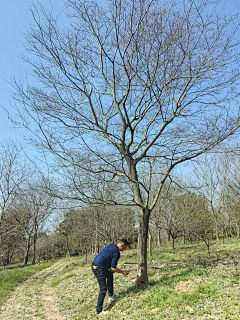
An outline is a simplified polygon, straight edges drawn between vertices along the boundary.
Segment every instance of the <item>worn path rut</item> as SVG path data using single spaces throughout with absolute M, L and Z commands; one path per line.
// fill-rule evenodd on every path
M 68 316 L 62 314 L 59 309 L 57 303 L 58 298 L 55 292 L 54 288 L 51 287 L 51 283 L 56 277 L 63 269 L 65 265 L 62 261 L 58 261 L 50 267 L 39 272 L 34 275 L 23 283 L 18 286 L 11 296 L 7 301 L 2 307 L 0 311 L 0 320 L 26 320 L 28 319 L 37 320 L 43 319 L 48 320 L 71 320 Z

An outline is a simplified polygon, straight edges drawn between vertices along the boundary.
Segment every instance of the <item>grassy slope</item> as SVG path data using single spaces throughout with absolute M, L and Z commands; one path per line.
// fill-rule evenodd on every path
M 0 272 L 0 308 L 6 300 L 10 293 L 14 290 L 16 286 L 24 281 L 37 272 L 42 270 L 52 265 L 52 263 L 48 262 L 49 263 L 44 263 L 40 265 L 30 265 L 26 266 L 20 265 L 16 265 L 9 267 L 6 269 L 1 269 Z
M 137 261 L 135 250 L 129 250 L 123 253 L 119 263 L 121 268 L 131 269 L 130 276 L 115 275 L 115 292 L 120 292 L 120 297 L 114 302 L 109 302 L 105 299 L 104 309 L 111 311 L 104 319 L 206 319 L 240 319 L 239 306 L 239 289 L 238 256 L 240 240 L 232 239 L 226 245 L 219 242 L 213 243 L 211 257 L 207 256 L 206 249 L 203 243 L 183 244 L 177 244 L 175 252 L 168 246 L 155 249 L 151 265 L 163 267 L 160 269 L 149 268 L 149 288 L 141 290 L 135 288 L 136 269 L 134 265 L 124 265 L 124 263 Z M 78 258 L 74 260 L 75 267 L 69 265 L 70 279 L 66 279 L 65 273 L 59 276 L 59 283 L 56 287 L 59 298 L 59 305 L 66 314 L 72 314 L 74 320 L 93 319 L 99 290 L 95 279 L 90 270 L 90 263 L 85 264 Z M 187 283 L 194 285 L 190 291 L 186 292 L 180 288 Z M 81 261 L 81 268 L 75 268 Z M 180 290 L 175 289 L 179 286 Z
M 229 243 L 225 244 L 214 242 L 211 248 L 211 256 L 207 257 L 206 248 L 203 243 L 183 244 L 177 244 L 175 252 L 167 246 L 154 249 L 151 265 L 162 269 L 149 268 L 149 286 L 145 289 L 136 289 L 135 285 L 136 273 L 135 265 L 124 265 L 124 263 L 137 261 L 135 250 L 128 250 L 123 253 L 119 263 L 120 268 L 130 269 L 131 273 L 126 277 L 116 274 L 114 280 L 115 292 L 120 292 L 120 296 L 115 302 L 109 302 L 106 297 L 103 308 L 111 312 L 104 318 L 109 320 L 146 319 L 240 319 L 239 286 L 240 279 L 238 269 L 240 239 L 231 239 Z M 95 278 L 90 269 L 92 256 L 87 263 L 80 256 L 72 259 L 62 259 L 63 268 L 56 273 L 51 281 L 51 286 L 58 295 L 58 306 L 62 313 L 74 320 L 95 319 L 95 310 L 99 289 Z M 0 289 L 2 283 L 12 282 L 9 269 L 4 275 L 9 278 L 0 279 Z M 21 281 L 25 280 L 21 276 Z

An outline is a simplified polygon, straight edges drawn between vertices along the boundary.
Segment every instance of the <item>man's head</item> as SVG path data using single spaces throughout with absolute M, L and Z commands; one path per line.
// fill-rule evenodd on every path
M 123 238 L 124 239 L 120 239 L 117 243 L 118 249 L 119 247 L 119 251 L 123 251 L 127 248 L 128 244 L 129 244 L 127 240 Z

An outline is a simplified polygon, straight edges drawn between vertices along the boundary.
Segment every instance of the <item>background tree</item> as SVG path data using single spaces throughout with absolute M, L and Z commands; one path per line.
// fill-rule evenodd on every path
M 13 210 L 12 208 L 8 208 L 4 215 L 4 219 L 1 223 L 0 228 L 0 263 L 1 261 L 5 268 L 5 266 L 11 263 L 14 256 L 19 249 L 19 243 L 20 245 L 23 241 L 23 237 L 21 228 L 17 225 L 15 221 L 12 217 Z
M 26 250 L 24 260 L 24 264 L 28 264 L 29 252 L 30 248 L 33 244 L 33 255 L 32 264 L 35 264 L 36 260 L 36 245 L 39 232 L 47 231 L 43 229 L 46 228 L 47 220 L 54 210 L 54 199 L 45 192 L 44 191 L 44 185 L 42 181 L 36 179 L 36 181 L 28 185 L 28 189 L 22 190 L 22 194 L 18 198 L 18 203 L 15 205 L 12 217 L 12 219 L 19 228 L 21 228 L 23 233 L 26 240 Z
M 136 232 L 134 212 L 131 208 L 114 207 L 114 209 L 111 207 L 102 206 L 94 207 L 91 206 L 83 208 L 82 210 L 68 210 L 64 216 L 64 220 L 59 225 L 55 232 L 59 235 L 59 241 L 64 242 L 64 255 L 69 255 L 70 252 L 78 251 L 80 253 L 90 253 L 97 254 L 107 243 L 116 243 L 120 238 L 124 237 L 128 238 L 130 243 L 134 243 Z
M 157 202 L 164 184 L 169 175 L 176 166 L 212 149 L 235 132 L 239 126 L 239 106 L 238 99 L 239 71 L 237 50 L 239 43 L 235 38 L 239 25 L 238 15 L 219 16 L 217 6 L 218 2 L 202 1 L 195 2 L 189 1 L 179 5 L 174 1 L 169 4 L 155 0 L 139 0 L 79 1 L 67 0 L 65 5 L 69 20 L 62 29 L 56 18 L 41 7 L 33 6 L 32 10 L 34 23 L 29 28 L 26 38 L 26 51 L 38 59 L 25 58 L 32 66 L 37 81 L 41 86 L 28 85 L 25 89 L 21 84 L 15 83 L 18 94 L 17 99 L 24 107 L 26 117 L 30 116 L 33 127 L 25 117 L 20 121 L 36 135 L 35 144 L 50 151 L 53 155 L 61 159 L 67 169 L 72 167 L 79 200 L 90 203 L 133 205 L 137 206 L 139 231 L 138 244 L 138 274 L 142 282 L 147 283 L 147 244 L 149 220 L 150 214 Z M 152 195 L 152 178 L 159 174 L 157 192 Z M 102 198 L 97 189 L 105 185 L 108 190 L 107 197 Z M 158 171 L 160 166 L 166 168 L 163 172 Z
M 26 182 L 29 177 L 31 169 L 29 165 L 25 163 L 22 153 L 21 147 L 16 144 L 12 141 L 0 144 L 0 225 L 4 218 L 6 211 L 13 205 L 21 191 L 24 187 Z
M 229 227 L 227 225 L 227 210 L 229 199 L 228 195 L 230 172 L 229 168 L 231 165 L 227 158 L 220 154 L 221 155 L 211 155 L 205 156 L 200 160 L 194 164 L 194 173 L 196 178 L 194 183 L 197 188 L 199 193 L 204 197 L 207 203 L 209 211 L 209 217 L 212 221 L 211 225 L 215 226 L 214 227 L 215 235 L 217 240 L 219 240 L 219 236 L 222 231 Z

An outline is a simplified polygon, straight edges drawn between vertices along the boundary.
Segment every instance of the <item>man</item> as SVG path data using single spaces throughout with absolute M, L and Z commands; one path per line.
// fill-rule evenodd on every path
M 113 292 L 113 273 L 120 273 L 124 275 L 128 275 L 129 271 L 125 270 L 123 271 L 117 268 L 117 264 L 120 257 L 120 251 L 124 251 L 128 246 L 128 242 L 126 239 L 122 239 L 116 244 L 110 244 L 100 251 L 100 253 L 95 257 L 91 266 L 93 272 L 97 279 L 100 289 L 96 310 L 96 314 L 97 316 L 106 314 L 109 311 L 102 311 L 103 304 L 106 293 L 108 290 L 108 295 L 109 299 L 113 299 L 118 295 Z

